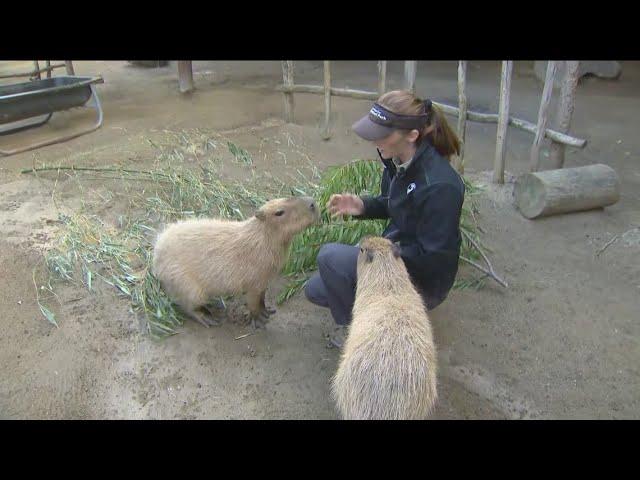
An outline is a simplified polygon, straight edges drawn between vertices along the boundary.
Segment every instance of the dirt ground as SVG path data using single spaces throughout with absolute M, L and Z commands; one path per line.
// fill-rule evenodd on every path
M 54 304 L 59 329 L 47 322 L 37 306 L 33 277 L 44 274 L 42 255 L 56 231 L 58 213 L 77 211 L 82 200 L 106 222 L 114 222 L 128 195 L 116 182 L 83 176 L 81 183 L 65 175 L 23 175 L 20 170 L 34 165 L 127 166 L 140 169 L 153 165 L 155 151 L 149 143 L 167 131 L 197 130 L 224 134 L 253 155 L 256 169 L 282 176 L 305 164 L 304 154 L 320 169 L 359 157 L 373 158 L 376 150 L 349 131 L 350 124 L 366 112 L 370 102 L 333 97 L 333 138 L 322 142 L 323 99 L 316 95 L 295 95 L 295 124 L 284 124 L 282 95 L 273 90 L 282 79 L 279 62 L 194 62 L 196 91 L 187 97 L 178 93 L 175 63 L 159 69 L 139 69 L 124 62 L 75 62 L 77 75 L 103 75 L 105 84 L 97 86 L 106 116 L 102 129 L 66 143 L 0 159 L 0 419 L 337 419 L 329 394 L 329 381 L 338 364 L 338 350 L 326 348 L 325 335 L 333 329 L 330 314 L 298 295 L 280 307 L 265 330 L 235 341 L 250 329 L 231 322 L 209 330 L 194 322 L 185 323 L 180 334 L 159 343 L 148 338 L 126 301 L 104 284 L 94 293 L 66 286 L 59 289 L 60 304 Z M 621 200 L 607 209 L 528 221 L 511 206 L 512 183 L 496 188 L 489 183 L 495 145 L 496 125 L 469 123 L 467 127 L 466 165 L 469 176 L 487 187 L 479 202 L 481 222 L 494 266 L 510 285 L 507 290 L 491 282 L 479 291 L 456 291 L 431 315 L 439 356 L 439 400 L 434 419 L 627 419 L 640 417 L 640 138 L 637 133 L 640 116 L 640 62 L 624 62 L 622 76 L 616 82 L 587 77 L 579 84 L 572 133 L 589 141 L 585 150 L 567 152 L 567 167 L 603 162 L 615 168 L 621 180 Z M 456 104 L 456 62 L 419 62 L 417 92 L 450 104 Z M 497 112 L 499 62 L 470 62 L 468 74 L 470 109 Z M 542 87 L 533 74 L 533 62 L 516 62 L 512 98 L 512 115 L 535 121 Z M 75 110 L 55 115 L 48 126 L 0 138 L 2 149 L 80 128 L 92 121 L 92 112 Z M 373 90 L 377 71 L 375 62 L 335 62 L 333 74 L 335 85 Z M 513 176 L 526 171 L 532 135 L 509 129 L 506 166 Z M 321 84 L 322 62 L 296 62 L 296 82 Z M 389 88 L 401 87 L 402 62 L 389 62 Z M 0 72 L 29 68 L 29 63 L 0 62 Z M 617 234 L 621 236 L 598 257 L 595 253 Z M 269 290 L 267 300 L 273 303 L 279 284 Z

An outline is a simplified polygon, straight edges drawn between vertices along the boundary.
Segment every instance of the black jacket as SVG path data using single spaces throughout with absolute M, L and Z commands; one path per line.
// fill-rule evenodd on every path
M 392 160 L 380 157 L 385 168 L 381 184 L 381 195 L 376 197 L 362 196 L 366 211 L 356 218 L 367 219 L 391 219 L 382 236 L 399 243 L 403 260 L 414 283 L 425 298 L 427 304 L 437 305 L 446 297 L 454 282 L 457 273 L 461 241 L 459 226 L 465 190 L 463 181 L 446 158 L 440 155 L 426 139 L 419 146 L 413 159 L 407 168 L 397 167 Z

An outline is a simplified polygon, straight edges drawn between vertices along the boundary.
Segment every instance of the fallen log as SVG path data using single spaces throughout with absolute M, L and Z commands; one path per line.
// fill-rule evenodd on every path
M 520 176 L 516 181 L 513 194 L 515 207 L 527 218 L 532 219 L 557 214 L 581 211 L 604 207 L 615 204 L 620 199 L 620 188 L 618 176 L 611 167 L 601 164 L 590 165 L 590 166 L 552 170 L 528 173 Z

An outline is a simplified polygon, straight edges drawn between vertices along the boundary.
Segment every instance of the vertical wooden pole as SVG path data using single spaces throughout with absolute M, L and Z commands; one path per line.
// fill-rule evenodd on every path
M 288 123 L 292 123 L 294 119 L 294 99 L 293 92 L 284 92 L 285 120 Z M 293 61 L 283 61 L 282 64 L 284 85 L 289 87 L 293 86 L 294 82 L 293 73 Z
M 190 92 L 194 90 L 193 76 L 192 65 L 192 61 L 178 61 L 178 70 L 179 88 L 181 93 L 186 93 Z
M 458 131 L 458 136 L 461 142 L 460 153 L 455 162 L 454 166 L 460 174 L 464 174 L 464 160 L 465 138 L 467 110 L 466 85 L 466 73 L 467 61 L 459 61 L 458 70 L 458 99 L 460 112 L 459 113 L 457 129 Z
M 331 80 L 330 61 L 324 61 L 324 87 L 325 109 L 325 121 L 322 138 L 327 141 L 330 137 L 330 129 L 331 107 Z
M 386 91 L 386 81 L 387 61 L 378 61 L 378 86 L 377 88 L 379 96 L 383 95 Z
M 498 122 L 496 145 L 496 149 L 494 162 L 493 183 L 504 184 L 505 157 L 505 149 L 509 116 L 509 107 L 511 79 L 513 65 L 513 61 L 503 61 L 502 65 Z
M 35 76 L 39 81 L 41 78 L 41 74 L 39 71 L 39 64 L 38 60 L 34 60 L 33 62 L 34 64 L 35 72 Z
M 404 69 L 405 77 L 405 88 L 413 93 L 415 92 L 415 84 L 417 68 L 417 61 L 405 61 L 405 71 Z
M 569 133 L 570 126 L 575 104 L 575 93 L 578 81 L 578 77 L 580 61 L 564 61 L 565 71 L 562 83 L 556 125 L 556 130 L 562 133 Z M 556 169 L 563 168 L 565 159 L 565 147 L 562 143 L 552 142 L 550 152 L 550 158 L 553 165 Z
M 545 79 L 539 111 L 536 132 L 530 155 L 530 171 L 535 173 L 539 168 L 539 157 L 540 147 L 543 140 L 547 122 L 548 112 L 548 108 L 553 91 L 553 85 L 556 66 L 556 61 L 548 61 Z
M 65 65 L 67 73 L 67 75 L 74 76 L 75 74 L 73 64 L 71 60 L 65 60 Z
M 47 73 L 46 71 L 47 78 L 51 78 L 52 74 L 52 71 L 48 69 L 50 67 L 51 65 L 50 59 L 45 61 L 45 66 L 48 70 L 47 69 Z

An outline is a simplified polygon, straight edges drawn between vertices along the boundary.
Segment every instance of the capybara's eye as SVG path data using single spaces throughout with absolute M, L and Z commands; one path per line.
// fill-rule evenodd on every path
M 276 211 L 275 215 L 278 216 L 282 216 L 284 214 L 284 210 L 279 210 L 277 211 Z
M 315 210 L 315 205 L 313 202 L 310 206 L 311 210 Z

